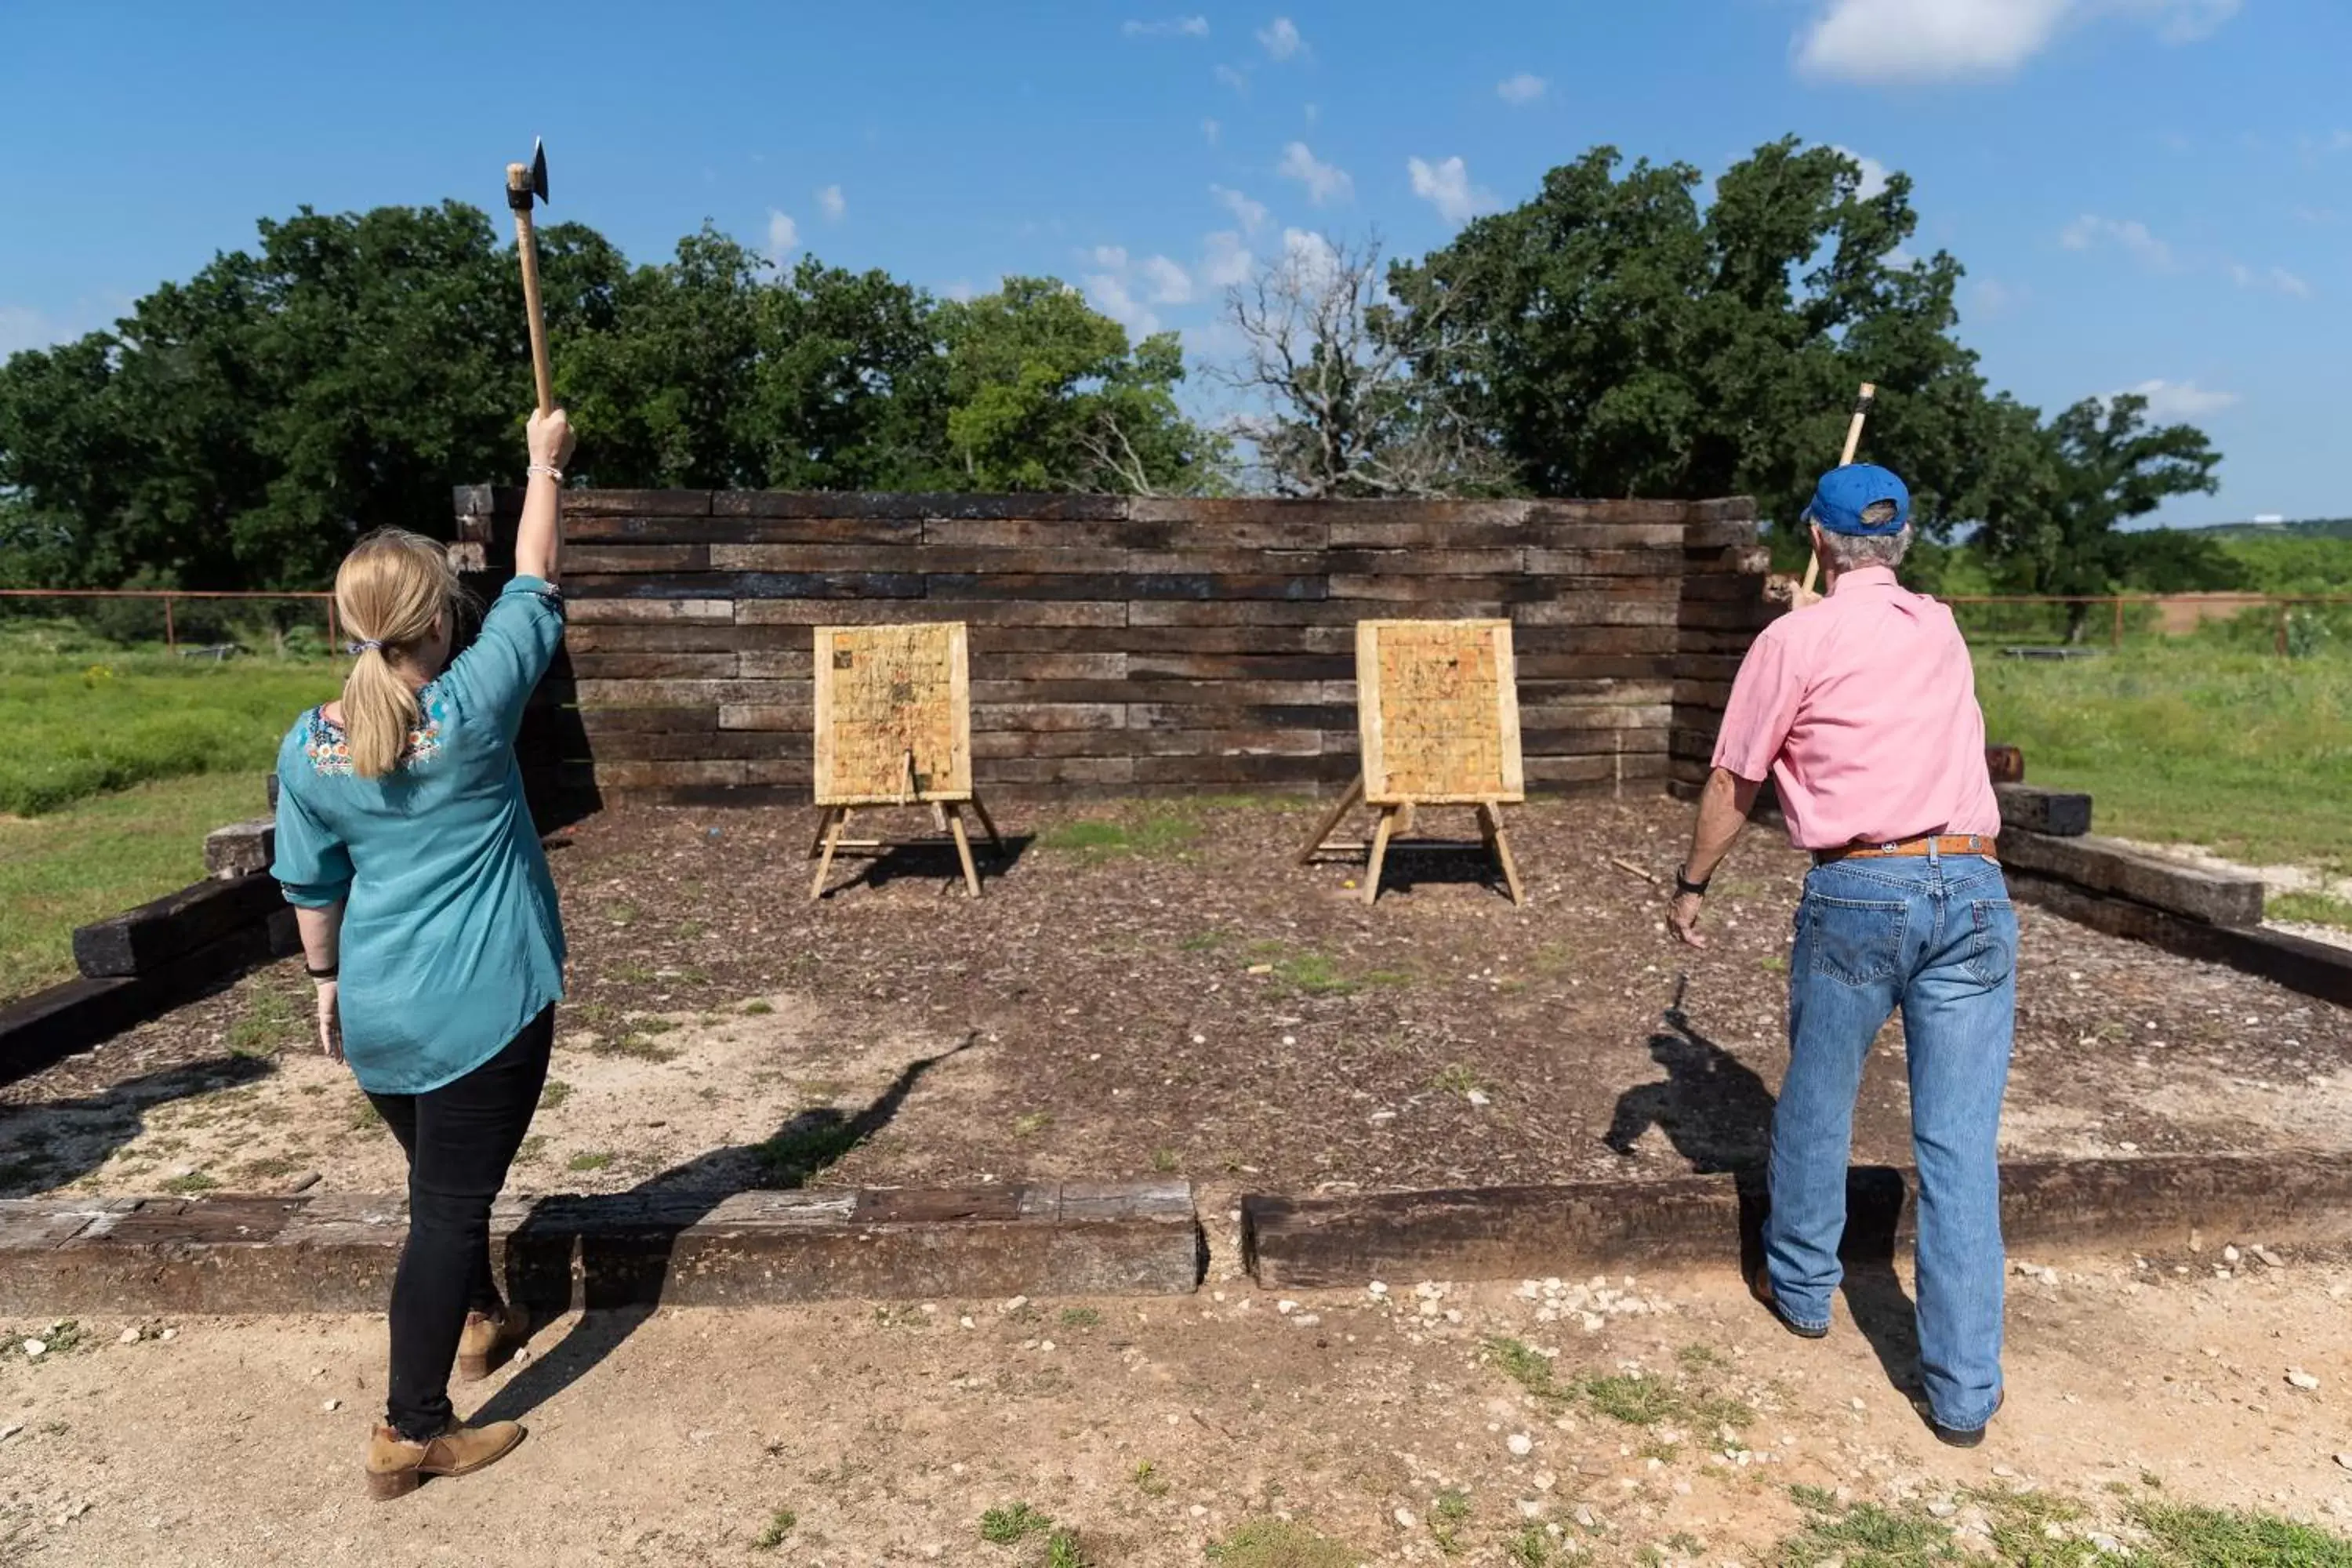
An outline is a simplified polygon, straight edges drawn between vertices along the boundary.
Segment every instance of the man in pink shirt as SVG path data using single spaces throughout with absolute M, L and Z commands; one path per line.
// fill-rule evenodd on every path
M 1788 1329 L 1809 1339 L 1826 1335 L 1839 1269 L 1853 1111 L 1871 1044 L 1895 1008 L 1903 1013 L 1918 1184 L 1916 1265 L 1921 1375 L 1931 1430 L 1947 1444 L 1975 1446 L 2001 1401 L 2003 1276 L 1996 1140 L 2013 1030 L 2017 922 L 1993 850 L 2000 826 L 1969 652 L 1948 607 L 1901 589 L 1894 574 L 1911 540 L 1909 492 L 1895 474 L 1873 465 L 1849 465 L 1824 475 L 1805 514 L 1829 591 L 1767 626 L 1747 655 L 1733 687 L 1669 920 L 1678 938 L 1696 948 L 1706 888 L 1769 775 L 1795 847 L 1812 852 L 1790 963 L 1790 1063 L 1774 1112 L 1763 1261 L 1750 1287 Z

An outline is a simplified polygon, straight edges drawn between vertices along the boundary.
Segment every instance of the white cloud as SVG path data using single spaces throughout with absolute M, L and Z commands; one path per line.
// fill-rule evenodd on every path
M 2156 23 L 2160 38 L 2174 44 L 2191 42 L 2218 29 L 2242 8 L 2242 0 L 1817 0 L 1815 16 L 1798 40 L 1797 66 L 1809 76 L 1875 85 L 1899 79 L 1943 79 L 1996 77 L 2008 74 L 2047 47 L 2062 30 L 2111 15 Z
M 1149 336 L 1159 331 L 1159 321 L 1155 314 L 1133 297 L 1123 279 L 1109 274 L 1088 274 L 1084 279 L 1087 297 L 1097 310 L 1118 321 L 1138 336 Z
M 797 226 L 793 218 L 780 210 L 772 208 L 768 215 L 768 258 L 780 268 L 799 247 Z
M 1286 145 L 1276 173 L 1286 177 L 1297 180 L 1304 184 L 1311 203 L 1319 206 L 1333 201 L 1344 201 L 1352 198 L 1352 178 L 1337 165 L 1318 161 L 1305 142 L 1292 142 Z
M 1203 119 L 1201 124 L 1205 140 L 1213 146 L 1219 143 L 1222 132 L 1221 122 L 1215 118 Z
M 1214 68 L 1213 74 L 1216 80 L 1238 93 L 1246 93 L 1248 87 L 1248 79 L 1244 72 L 1228 64 L 1219 64 Z
M 839 221 L 845 216 L 845 198 L 840 185 L 835 184 L 822 188 L 816 194 L 816 200 L 825 217 L 830 221 Z
M 1878 161 L 1842 145 L 1832 144 L 1832 149 L 1857 163 L 1861 170 L 1861 181 L 1856 193 L 1858 199 L 1868 201 L 1885 192 L 1888 184 L 1888 169 Z
M 1300 54 L 1306 48 L 1303 37 L 1295 24 L 1286 16 L 1278 16 L 1266 27 L 1255 35 L 1270 58 L 1276 61 L 1287 60 Z
M 1236 217 L 1245 233 L 1255 235 L 1265 223 L 1269 215 L 1267 206 L 1239 191 L 1213 184 L 1209 187 L 1213 196 Z
M 2230 269 L 2233 281 L 2242 289 L 2273 290 L 2295 299 L 2309 299 L 2313 291 L 2309 282 L 2281 266 L 2257 269 L 2240 263 L 2231 263 Z
M 1499 83 L 1496 88 L 1497 94 L 1505 101 L 1515 106 L 1525 106 L 1540 100 L 1546 94 L 1549 85 L 1545 79 L 1531 73 L 1521 72 Z
M 1150 299 L 1155 304 L 1178 305 L 1190 303 L 1193 297 L 1192 279 L 1183 266 L 1164 256 L 1154 255 L 1144 262 L 1141 268 L 1150 288 Z
M 1286 228 L 1284 235 L 1284 266 L 1310 291 L 1328 286 L 1339 273 L 1339 257 L 1337 247 L 1323 235 L 1296 228 Z
M 1197 15 L 1153 21 L 1131 19 L 1123 23 L 1122 31 L 1128 37 L 1204 37 L 1209 35 L 1210 26 L 1206 16 Z
M 1414 195 L 1431 202 L 1446 223 L 1458 225 L 1481 213 L 1496 210 L 1499 205 L 1490 192 L 1471 186 L 1464 159 L 1455 155 L 1434 164 L 1416 156 L 1408 160 L 1408 170 Z
M 1256 259 L 1244 243 L 1243 235 L 1234 231 L 1215 231 L 1206 237 L 1205 254 L 1200 268 L 1201 279 L 1210 288 L 1225 289 L 1244 282 L 1251 274 Z
M 2238 394 L 2200 388 L 2193 380 L 2176 382 L 2152 378 L 2123 391 L 2146 398 L 2147 417 L 2162 422 L 2200 417 L 2233 406 L 2242 400 Z
M 2143 263 L 2159 270 L 2170 268 L 2174 259 L 2169 247 L 2138 220 L 2118 220 L 2085 213 L 2068 225 L 2061 233 L 2060 243 L 2069 250 L 2087 250 L 2107 241 L 2116 244 Z
M 1097 266 L 1116 271 L 1123 272 L 1128 268 L 1129 255 L 1122 246 L 1097 246 L 1090 252 L 1090 259 Z
M 2031 298 L 2030 290 L 2021 287 L 2012 287 L 1988 278 L 1976 280 L 1970 285 L 1969 292 L 1974 310 L 1985 319 L 1998 319 L 2008 316 L 2024 305 Z

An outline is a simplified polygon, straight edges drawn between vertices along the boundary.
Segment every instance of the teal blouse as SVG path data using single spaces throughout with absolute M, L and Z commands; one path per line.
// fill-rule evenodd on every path
M 341 900 L 339 1004 L 346 1057 L 362 1089 L 410 1095 L 439 1088 L 488 1061 L 562 994 L 565 945 L 554 887 L 524 795 L 514 744 L 528 698 L 548 668 L 563 635 L 562 599 L 544 580 L 514 578 L 485 615 L 478 639 L 418 694 L 421 717 L 394 771 L 375 780 L 353 773 L 344 733 L 317 708 L 301 716 L 280 747 L 274 874 L 293 905 L 322 909 Z

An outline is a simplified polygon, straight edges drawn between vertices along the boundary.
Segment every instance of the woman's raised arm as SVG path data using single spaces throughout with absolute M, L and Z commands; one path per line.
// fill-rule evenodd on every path
M 517 575 L 539 578 L 551 584 L 558 582 L 562 537 L 561 498 L 564 465 L 572 456 L 575 440 L 563 410 L 559 408 L 544 414 L 533 413 L 528 426 L 530 462 L 528 484 L 517 537 L 515 563 Z

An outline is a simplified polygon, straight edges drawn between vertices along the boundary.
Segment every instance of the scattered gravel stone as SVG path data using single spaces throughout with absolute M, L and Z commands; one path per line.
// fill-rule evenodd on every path
M 2308 1392 L 2316 1392 L 2321 1385 L 2321 1379 L 2298 1367 L 2289 1369 L 2286 1374 L 2286 1380 L 2293 1387 Z
M 118 1344 L 127 1345 L 139 1342 L 142 1336 L 140 1329 L 134 1326 L 125 1329 L 118 1338 Z
M 1507 1446 L 1510 1453 L 1518 1457 L 1525 1457 L 1532 1453 L 1533 1440 L 1529 1435 L 1522 1433 L 1514 1433 L 1507 1440 Z

